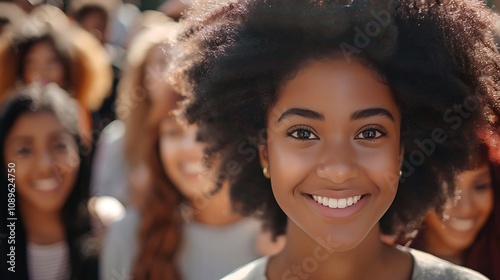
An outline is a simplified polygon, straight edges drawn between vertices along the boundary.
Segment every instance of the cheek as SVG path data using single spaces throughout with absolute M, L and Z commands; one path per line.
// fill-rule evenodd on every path
M 34 173 L 35 169 L 33 165 L 33 159 L 28 157 L 29 158 L 18 158 L 13 155 L 9 155 L 9 154 L 5 149 L 4 153 L 5 155 L 5 159 L 4 164 L 6 169 L 10 163 L 15 163 L 14 173 L 10 173 L 15 175 L 15 179 L 14 183 L 16 184 L 16 190 L 19 190 L 21 188 L 26 188 L 30 179 L 30 175 Z
M 160 138 L 160 157 L 161 163 L 166 172 L 166 166 L 170 166 L 169 162 L 171 158 L 170 155 L 171 155 L 171 151 L 169 151 L 169 150 L 172 145 L 166 140 Z
M 316 153 L 311 149 L 305 149 L 299 150 L 290 148 L 289 143 L 274 141 L 268 144 L 269 165 L 272 185 L 274 187 L 278 190 L 283 189 L 288 189 L 299 184 L 303 180 L 304 180 L 315 166 Z
M 435 211 L 432 211 L 426 216 L 425 220 L 426 230 L 427 233 L 435 235 L 440 236 L 442 232 L 445 232 L 441 218 Z
M 28 161 L 24 162 L 20 162 L 16 163 L 15 172 L 15 181 L 16 191 L 22 194 L 26 193 L 29 190 L 30 186 L 29 187 L 30 181 L 30 174 L 33 174 L 34 171 L 32 167 L 31 169 L 32 164 Z
M 160 157 L 161 163 L 163 167 L 164 172 L 166 173 L 168 177 L 171 177 L 172 170 L 175 166 L 175 162 L 176 160 L 177 154 L 174 142 L 163 139 L 160 139 Z
M 390 191 L 395 193 L 397 190 L 400 176 L 399 175 L 400 168 L 399 167 L 399 151 L 390 148 L 388 149 L 382 149 L 371 152 L 360 153 L 357 157 L 359 166 L 375 184 L 381 188 L 386 188 Z
M 23 73 L 23 79 L 26 84 L 30 84 L 34 82 L 35 76 L 37 75 L 37 71 L 34 70 L 29 67 L 26 67 Z
M 64 69 L 63 65 L 59 62 L 55 62 L 51 68 L 50 66 L 50 69 L 54 70 L 49 73 L 51 82 L 57 83 L 57 84 L 61 86 L 64 80 Z
M 478 194 L 474 197 L 475 203 L 483 215 L 484 219 L 486 220 L 489 216 L 493 210 L 494 204 L 494 196 L 493 191 L 494 190 L 490 189 L 482 193 Z
M 80 166 L 80 158 L 79 154 L 75 151 L 70 151 L 70 152 L 62 154 L 56 154 L 54 157 L 54 162 L 55 164 L 63 174 L 69 173 L 69 174 L 77 172 Z
M 71 189 L 75 184 L 77 179 L 80 166 L 80 164 L 79 159 L 78 161 L 68 162 L 67 162 L 62 166 L 59 167 L 59 170 L 62 175 L 62 176 L 66 181 L 66 186 Z

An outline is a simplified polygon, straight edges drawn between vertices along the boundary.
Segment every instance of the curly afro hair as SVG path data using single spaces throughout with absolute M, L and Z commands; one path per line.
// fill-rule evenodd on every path
M 453 191 L 454 173 L 467 168 L 469 155 L 479 146 L 480 141 L 476 132 L 479 128 L 493 131 L 498 127 L 500 111 L 499 95 L 500 59 L 492 38 L 493 14 L 478 0 L 409 1 L 357 0 L 346 1 L 338 0 L 267 0 L 205 1 L 194 4 L 182 22 L 183 31 L 179 38 L 177 56 L 172 65 L 171 76 L 178 89 L 189 97 L 184 112 L 188 121 L 200 125 L 200 139 L 206 142 L 208 164 L 216 162 L 220 172 L 219 187 L 225 182 L 230 182 L 232 199 L 236 209 L 246 215 L 259 214 L 275 235 L 285 234 L 287 218 L 274 199 L 269 180 L 263 176 L 258 156 L 258 145 L 265 142 L 266 121 L 270 110 L 279 97 L 280 89 L 308 61 L 322 59 L 342 54 L 348 60 L 358 58 L 374 69 L 390 87 L 402 113 L 401 144 L 405 149 L 403 171 L 395 200 L 380 222 L 382 231 L 387 234 L 410 230 L 420 224 L 421 218 L 429 208 L 439 206 Z

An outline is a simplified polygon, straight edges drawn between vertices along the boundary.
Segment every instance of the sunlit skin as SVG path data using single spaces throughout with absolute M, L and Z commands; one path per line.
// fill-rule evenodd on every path
M 193 219 L 201 223 L 216 226 L 221 225 L 230 224 L 242 219 L 240 215 L 233 213 L 229 198 L 228 186 L 224 186 L 220 191 L 215 194 L 210 194 L 215 186 L 215 174 L 207 170 L 203 162 L 203 144 L 196 140 L 197 129 L 196 125 L 185 126 L 181 124 L 173 117 L 168 117 L 161 121 L 159 128 L 160 136 L 160 154 L 161 160 L 165 173 L 172 183 L 188 201 L 192 211 Z
M 465 250 L 472 245 L 477 235 L 488 219 L 493 209 L 494 199 L 490 169 L 487 164 L 483 164 L 478 168 L 463 172 L 457 176 L 456 185 L 458 192 L 458 196 L 454 199 L 450 199 L 442 216 L 433 211 L 428 214 L 425 221 L 426 227 L 423 237 L 424 250 L 445 259 L 458 264 L 463 264 L 462 256 Z
M 53 82 L 62 87 L 64 86 L 65 75 L 63 63 L 58 56 L 56 51 L 51 43 L 45 41 L 41 41 L 33 45 L 28 52 L 25 58 L 24 65 L 23 79 L 26 84 L 30 84 L 36 82 L 43 84 L 47 84 Z
M 400 144 L 400 112 L 389 88 L 374 71 L 357 62 L 348 63 L 342 59 L 327 59 L 309 62 L 290 80 L 284 84 L 276 104 L 270 108 L 267 121 L 267 141 L 260 147 L 261 165 L 269 167 L 272 189 L 277 202 L 288 217 L 287 244 L 283 252 L 270 259 L 267 275 L 270 280 L 281 279 L 295 265 L 301 265 L 306 256 L 322 256 L 318 268 L 305 274 L 311 279 L 410 279 L 412 263 L 411 256 L 383 243 L 380 237 L 379 221 L 395 198 L 400 167 L 403 151 Z M 352 206 L 356 211 L 338 211 L 319 204 L 312 199 L 313 195 L 341 198 L 362 195 L 362 199 Z M 299 279 L 304 279 L 305 275 L 294 274 Z
M 184 126 L 176 121 L 174 117 L 163 120 L 160 124 L 160 145 L 161 157 L 165 170 L 167 176 L 183 195 L 191 200 L 198 196 L 209 192 L 214 186 L 213 180 L 210 177 L 203 163 L 203 147 L 202 143 L 196 141 L 196 135 L 197 129 L 196 125 Z
M 35 113 L 26 113 L 18 118 L 7 136 L 4 148 L 5 164 L 12 162 L 16 164 L 15 180 L 19 206 L 28 235 L 28 240 L 41 244 L 50 244 L 64 239 L 64 234 L 62 224 L 60 220 L 60 212 L 72 189 L 75 184 L 80 163 L 78 153 L 77 144 L 73 137 L 61 124 L 51 112 L 37 112 Z

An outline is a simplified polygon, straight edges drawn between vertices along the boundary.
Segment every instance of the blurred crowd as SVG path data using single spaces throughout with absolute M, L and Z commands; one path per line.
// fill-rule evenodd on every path
M 198 139 L 198 126 L 181 121 L 178 110 L 185 98 L 174 90 L 165 72 L 173 55 L 172 48 L 179 31 L 179 19 L 191 0 L 168 0 L 163 3 L 111 0 L 30 1 L 0 1 L 0 153 L 5 169 L 15 162 L 15 193 L 15 208 L 2 201 L 2 226 L 10 215 L 17 218 L 15 233 L 15 274 L 8 272 L 10 245 L 7 236 L 0 236 L 2 270 L 0 279 L 46 280 L 79 279 L 123 280 L 128 279 L 170 279 L 166 274 L 188 280 L 214 280 L 253 260 L 279 252 L 287 242 L 283 236 L 275 238 L 258 218 L 244 216 L 233 209 L 228 185 L 214 186 L 216 173 L 207 168 L 204 162 L 204 145 Z M 446 202 L 444 208 L 430 211 L 417 235 L 406 244 L 457 264 L 472 268 L 494 279 L 500 279 L 500 248 L 490 244 L 499 245 L 500 211 L 500 153 L 484 147 L 484 151 L 471 159 L 471 169 L 458 175 L 458 195 Z M 391 236 L 380 236 L 387 244 L 396 242 Z M 474 213 L 474 220 L 461 219 L 465 213 Z M 458 236 L 455 231 L 467 232 Z M 7 201 L 8 192 L 1 199 Z M 494 10 L 494 3 L 487 2 Z

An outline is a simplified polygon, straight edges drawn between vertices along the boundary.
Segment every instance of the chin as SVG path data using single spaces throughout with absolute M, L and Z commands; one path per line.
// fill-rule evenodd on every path
M 334 234 L 328 234 L 326 240 L 317 239 L 316 241 L 323 247 L 327 250 L 331 252 L 345 252 L 353 250 L 358 247 L 361 243 L 363 239 L 362 238 L 356 239 L 352 238 L 356 236 L 349 236 L 349 238 L 347 239 L 343 239 L 337 238 L 336 239 Z

